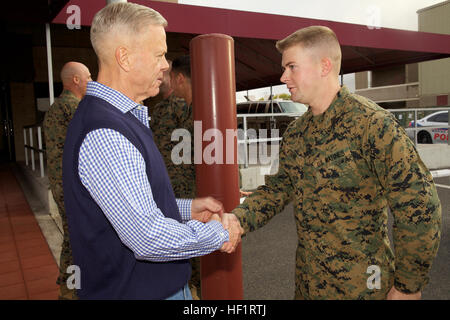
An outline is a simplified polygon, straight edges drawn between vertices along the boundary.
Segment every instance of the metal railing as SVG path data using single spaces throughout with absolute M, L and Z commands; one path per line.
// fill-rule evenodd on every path
M 238 137 L 238 150 L 240 145 L 244 144 L 244 167 L 248 169 L 249 161 L 249 152 L 248 148 L 253 144 L 265 143 L 272 142 L 278 142 L 282 140 L 280 136 L 268 138 L 257 138 L 249 137 L 248 118 L 270 118 L 270 123 L 275 123 L 275 117 L 292 117 L 292 121 L 299 117 L 304 113 L 262 113 L 258 114 L 237 114 L 237 119 L 242 118 L 243 124 L 243 132 L 242 137 Z M 276 129 L 275 127 L 270 129 Z
M 282 136 L 267 138 L 263 138 L 249 137 L 248 118 L 270 118 L 271 122 L 275 117 L 285 116 L 283 117 L 290 117 L 294 120 L 302 115 L 302 113 L 266 113 L 262 114 L 237 114 L 238 119 L 242 118 L 243 126 L 243 133 L 240 137 L 238 134 L 238 145 L 245 144 L 244 153 L 244 167 L 247 168 L 249 164 L 249 152 L 248 147 L 253 144 L 272 142 L 279 142 L 282 140 Z M 417 145 L 417 134 L 418 130 L 429 129 L 440 129 L 444 126 L 431 126 L 417 127 L 417 120 L 437 111 L 450 111 L 450 107 L 443 107 L 439 108 L 427 108 L 405 109 L 386 109 L 393 113 L 399 121 L 408 131 L 410 130 L 414 132 L 414 144 Z M 414 121 L 414 126 L 408 128 L 408 124 L 412 121 Z M 450 116 L 447 128 L 448 132 L 450 132 Z M 448 140 L 448 144 L 450 145 L 450 140 Z
M 25 126 L 23 127 L 24 141 L 25 158 L 25 162 L 27 166 L 29 165 L 28 156 L 28 150 L 30 150 L 31 164 L 32 170 L 35 171 L 35 161 L 34 152 L 37 152 L 39 154 L 40 174 L 41 177 L 44 177 L 45 174 L 44 169 L 44 155 L 45 151 L 42 145 L 42 124 L 34 124 L 36 125 Z M 34 145 L 34 138 L 37 137 L 38 144 L 37 149 Z M 28 131 L 29 141 L 28 145 L 27 138 L 27 130 Z M 36 129 L 36 132 L 33 130 Z
M 420 130 L 429 129 L 441 129 L 446 126 L 438 125 L 440 126 L 417 126 L 417 121 L 422 118 L 432 113 L 439 111 L 446 111 L 450 112 L 450 107 L 443 107 L 439 108 L 426 108 L 404 109 L 386 109 L 394 114 L 399 121 L 402 125 L 404 127 L 409 131 L 413 131 L 414 135 L 413 141 L 416 146 L 418 142 L 417 140 L 418 136 L 417 132 Z M 447 135 L 448 145 L 450 145 L 450 140 L 448 139 L 448 135 L 450 127 L 450 118 L 449 116 L 447 127 Z M 407 125 L 413 120 L 414 126 L 410 127 Z
M 254 137 L 249 137 L 249 130 L 254 129 L 255 128 L 248 128 L 248 118 L 270 118 L 271 123 L 274 123 L 275 117 L 291 117 L 292 121 L 300 117 L 303 113 L 264 113 L 260 114 L 237 114 L 238 119 L 242 118 L 243 125 L 241 137 L 238 134 L 238 146 L 244 144 L 244 165 L 246 169 L 249 164 L 249 152 L 248 148 L 253 144 L 273 142 L 281 142 L 282 136 L 260 138 Z M 39 161 L 41 178 L 45 176 L 44 167 L 44 153 L 46 152 L 42 145 L 42 124 L 34 124 L 36 125 L 24 126 L 23 129 L 24 139 L 25 159 L 26 165 L 29 166 L 28 151 L 30 149 L 31 164 L 32 170 L 35 171 L 35 161 L 34 152 L 39 153 Z M 425 114 L 443 110 L 450 111 L 450 108 L 429 108 L 407 109 L 389 109 L 387 110 L 395 114 L 397 118 L 401 123 L 407 120 L 414 121 L 414 126 L 406 129 L 414 131 L 414 142 L 417 146 L 417 131 L 424 128 L 431 129 L 438 129 L 443 127 L 441 126 L 435 126 L 417 127 L 417 120 L 425 116 Z M 38 144 L 37 149 L 34 145 L 35 136 L 37 138 Z M 450 116 L 449 121 L 447 129 L 450 129 Z M 408 115 L 403 119 L 403 114 Z M 27 134 L 29 138 L 29 145 L 27 139 Z M 405 123 L 402 126 L 407 127 Z M 33 132 L 35 128 L 37 132 Z M 450 146 L 450 139 L 448 142 Z M 402 114 L 402 116 L 397 115 Z

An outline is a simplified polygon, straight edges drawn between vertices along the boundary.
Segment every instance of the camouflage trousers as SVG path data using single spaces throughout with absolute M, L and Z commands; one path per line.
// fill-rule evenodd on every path
M 73 300 L 78 299 L 76 292 L 76 289 L 69 289 L 67 286 L 67 279 L 71 276 L 67 272 L 67 268 L 71 265 L 73 265 L 72 250 L 71 250 L 69 234 L 68 229 L 67 219 L 65 214 L 65 210 L 63 198 L 63 194 L 62 183 L 50 183 L 51 190 L 55 201 L 57 205 L 59 213 L 61 217 L 63 229 L 63 239 L 61 252 L 60 257 L 59 274 L 58 278 L 56 282 L 60 287 L 59 300 Z
M 198 257 L 190 259 L 192 269 L 191 278 L 188 283 L 192 296 L 194 300 L 201 300 L 201 286 L 200 265 L 200 257 Z

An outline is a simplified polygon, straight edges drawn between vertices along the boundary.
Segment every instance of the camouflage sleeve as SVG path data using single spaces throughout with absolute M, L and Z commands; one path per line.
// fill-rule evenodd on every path
M 46 149 L 46 153 L 48 168 L 48 176 L 51 183 L 57 183 L 57 181 L 60 177 L 62 173 L 62 157 L 66 131 L 67 126 L 65 124 L 65 116 L 60 104 L 56 103 L 46 113 L 43 124 Z
M 404 293 L 414 293 L 420 291 L 429 281 L 428 274 L 439 245 L 441 231 L 441 207 L 436 188 L 430 173 L 420 158 L 412 142 L 407 136 L 404 130 L 393 117 L 376 114 L 370 119 L 368 132 L 364 142 L 364 149 L 368 150 L 371 168 L 377 175 L 386 195 L 394 220 L 393 232 L 395 253 L 395 288 Z
M 45 116 L 43 124 L 44 128 L 47 149 L 53 149 L 57 148 L 58 149 L 62 146 L 61 143 L 63 139 L 59 131 L 60 129 L 60 123 L 62 122 L 63 116 L 62 112 L 55 108 L 53 108 L 48 110 Z
M 176 129 L 176 122 L 172 113 L 171 105 L 167 103 L 163 103 L 165 104 L 154 106 L 155 111 L 152 117 L 150 125 L 154 136 L 154 140 L 157 145 L 159 150 L 163 156 L 166 167 L 171 164 L 170 157 L 172 148 L 171 135 L 174 129 Z
M 242 176 L 239 165 L 238 167 L 239 179 L 239 188 L 242 189 Z
M 191 150 L 193 150 L 194 139 L 192 139 L 193 133 L 193 126 L 192 113 L 188 112 L 192 108 L 188 108 L 184 100 L 171 97 L 154 106 L 153 115 L 150 124 L 151 129 L 153 132 L 155 142 L 164 160 L 174 193 L 177 198 L 181 198 L 188 199 L 195 198 L 195 169 L 192 156 L 191 157 L 191 163 L 175 164 L 172 158 L 172 153 L 175 147 L 186 140 L 184 136 L 179 137 L 178 140 L 172 141 L 172 134 L 177 129 L 186 129 L 191 135 Z M 183 160 L 185 160 L 185 154 L 183 149 Z M 174 155 L 182 155 L 174 153 Z
M 73 116 L 73 114 L 76 108 L 72 105 L 70 105 L 74 103 L 71 101 L 62 101 L 58 100 L 47 112 L 44 118 L 44 123 L 45 136 L 50 148 L 54 148 L 62 152 L 63 146 L 64 148 L 65 136 L 68 125 Z
M 73 101 L 68 101 L 64 103 L 63 103 L 62 107 L 64 114 L 65 127 L 67 128 L 69 123 L 73 117 L 76 110 L 76 108 L 78 105 L 78 103 Z
M 231 212 L 237 216 L 240 221 L 241 225 L 245 231 L 245 233 L 253 231 L 265 225 L 272 217 L 278 213 L 280 213 L 289 202 L 293 189 L 291 181 L 286 165 L 287 152 L 285 144 L 282 141 L 280 153 L 279 170 L 275 175 L 267 176 L 265 178 L 265 185 L 259 186 L 256 191 L 252 194 L 240 205 Z

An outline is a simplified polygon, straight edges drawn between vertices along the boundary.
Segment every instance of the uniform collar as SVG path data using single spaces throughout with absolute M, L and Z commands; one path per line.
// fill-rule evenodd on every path
M 60 97 L 65 96 L 69 96 L 75 99 L 80 100 L 74 93 L 67 89 L 63 89 L 63 90 L 60 95 Z
M 314 116 L 310 107 L 305 115 L 308 122 L 310 121 L 318 126 L 324 127 L 328 127 L 332 122 L 334 118 L 335 118 L 344 111 L 344 104 L 346 97 L 350 94 L 346 86 L 342 86 L 334 98 L 327 110 L 323 113 L 319 115 Z

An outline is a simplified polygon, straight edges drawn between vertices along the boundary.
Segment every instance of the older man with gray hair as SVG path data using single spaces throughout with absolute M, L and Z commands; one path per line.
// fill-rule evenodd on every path
M 243 231 L 236 218 L 227 224 L 225 229 L 218 214 L 223 214 L 223 205 L 212 198 L 188 199 L 176 199 L 173 192 L 163 160 L 153 140 L 153 136 L 148 124 L 148 110 L 140 102 L 149 97 L 158 94 L 164 71 L 169 67 L 165 57 L 167 51 L 165 30 L 166 20 L 157 12 L 147 7 L 130 3 L 113 3 L 96 13 L 91 28 L 91 41 L 99 61 L 98 79 L 89 83 L 85 97 L 81 102 L 69 127 L 64 151 L 63 172 L 64 196 L 75 265 L 79 267 L 80 281 L 75 281 L 78 296 L 82 299 L 192 299 L 187 284 L 190 274 L 189 258 L 204 255 L 219 249 L 228 253 L 234 252 Z

